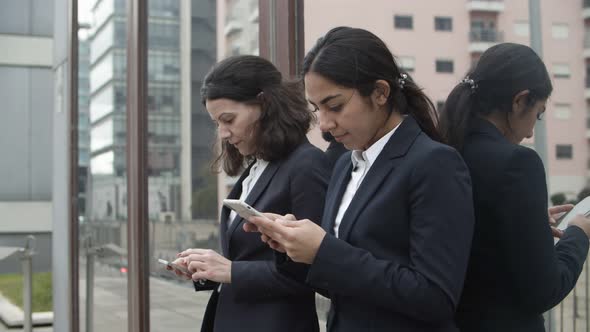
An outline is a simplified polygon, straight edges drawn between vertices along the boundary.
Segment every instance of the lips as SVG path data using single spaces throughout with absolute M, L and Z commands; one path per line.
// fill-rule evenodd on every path
M 338 135 L 333 135 L 334 139 L 339 142 L 348 134 L 344 133 L 346 134 Z

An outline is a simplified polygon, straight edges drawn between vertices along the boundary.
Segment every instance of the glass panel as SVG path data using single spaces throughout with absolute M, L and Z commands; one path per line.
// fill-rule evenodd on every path
M 105 331 L 112 332 L 127 331 L 127 223 L 125 141 L 126 120 L 125 115 L 125 64 L 126 58 L 125 9 L 123 0 L 78 0 L 79 12 L 79 57 L 78 106 L 79 162 L 78 167 L 79 181 L 80 271 L 80 331 L 86 331 L 90 325 L 95 332 Z
M 176 253 L 188 248 L 207 248 L 219 250 L 218 225 L 218 176 L 210 171 L 210 162 L 213 155 L 211 149 L 215 139 L 215 128 L 200 99 L 200 90 L 203 78 L 217 59 L 218 40 L 222 41 L 222 55 L 247 53 L 258 54 L 258 0 L 239 1 L 219 0 L 149 0 L 148 36 L 149 53 L 148 64 L 148 101 L 149 127 L 148 168 L 151 275 L 150 279 L 151 331 L 198 331 L 211 292 L 194 292 L 192 282 L 180 279 L 165 269 L 156 259 L 174 260 Z M 217 31 L 217 12 L 225 23 L 224 31 Z

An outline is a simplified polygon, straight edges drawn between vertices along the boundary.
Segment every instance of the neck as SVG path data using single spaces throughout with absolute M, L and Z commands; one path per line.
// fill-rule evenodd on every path
M 396 127 L 401 123 L 403 119 L 402 115 L 394 110 L 388 114 L 382 126 L 378 128 L 374 135 L 372 139 L 370 139 L 366 146 L 361 150 L 366 150 L 385 135 Z
M 494 125 L 502 134 L 505 137 L 510 141 L 513 141 L 511 134 L 510 126 L 508 121 L 508 117 L 506 113 L 498 112 L 492 112 L 491 114 L 481 117 Z

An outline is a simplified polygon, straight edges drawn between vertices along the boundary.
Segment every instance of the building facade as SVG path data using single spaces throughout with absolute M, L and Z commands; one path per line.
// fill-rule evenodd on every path
M 55 101 L 54 94 L 55 85 L 53 78 L 53 16 L 46 13 L 53 13 L 54 0 L 43 1 L 24 0 L 3 2 L 0 12 L 0 96 L 2 103 L 0 111 L 0 173 L 4 176 L 0 187 L 0 214 L 2 218 L 0 225 L 0 242 L 2 246 L 24 246 L 26 236 L 32 233 L 36 238 L 37 255 L 34 260 L 34 269 L 46 271 L 51 269 L 52 207 L 52 157 L 53 128 L 52 119 Z M 18 258 L 14 256 L 0 262 L 0 272 L 20 273 L 20 264 Z

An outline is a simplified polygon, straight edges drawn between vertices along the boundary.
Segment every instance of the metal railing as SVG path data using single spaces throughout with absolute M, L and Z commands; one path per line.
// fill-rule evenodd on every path
M 590 272 L 587 264 L 585 264 L 582 272 L 578 279 L 577 283 L 572 292 L 558 305 L 546 314 L 546 320 L 547 332 L 590 332 L 590 299 L 589 292 Z
M 32 290 L 33 290 L 32 275 L 33 274 L 32 259 L 35 254 L 35 237 L 32 235 L 27 235 L 25 246 L 21 248 L 17 247 L 0 247 L 0 260 L 13 255 L 18 255 L 21 261 L 23 280 L 23 291 L 22 295 L 23 309 L 23 332 L 29 332 L 33 331 Z
M 486 42 L 497 43 L 503 41 L 503 32 L 493 29 L 478 29 L 469 31 L 469 38 L 470 42 Z

